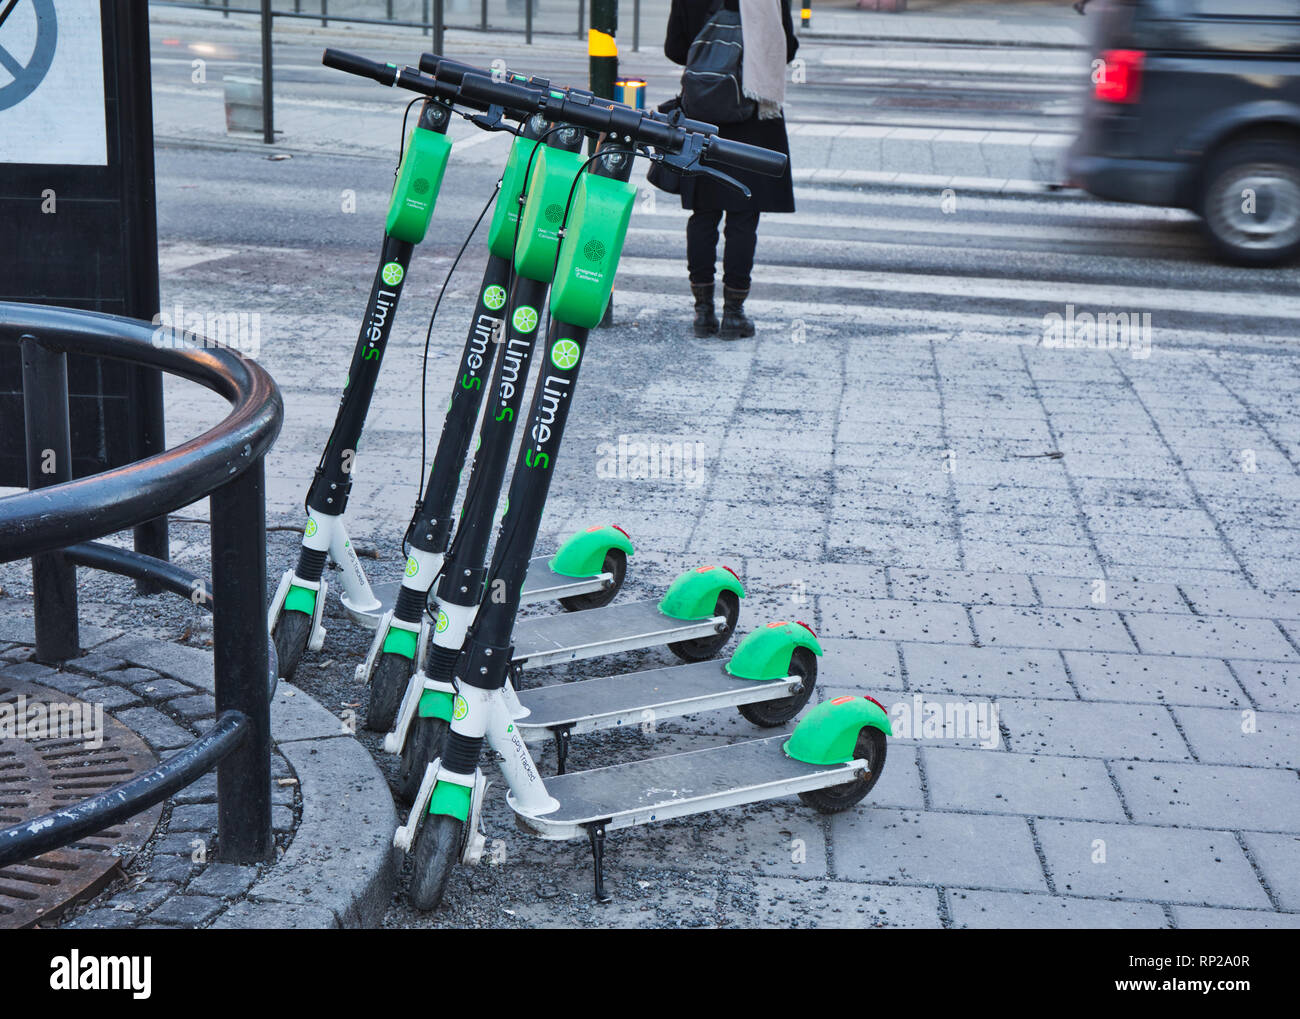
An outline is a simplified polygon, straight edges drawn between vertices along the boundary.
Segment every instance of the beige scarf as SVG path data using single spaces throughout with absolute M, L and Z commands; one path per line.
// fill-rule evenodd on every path
M 786 39 L 781 17 L 780 0 L 739 0 L 743 40 L 742 75 L 745 95 L 759 104 L 759 119 L 772 119 L 781 117 L 785 91 Z

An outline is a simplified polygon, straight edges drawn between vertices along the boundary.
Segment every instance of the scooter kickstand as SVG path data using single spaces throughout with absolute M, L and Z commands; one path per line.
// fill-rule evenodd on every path
M 571 726 L 564 726 L 553 730 L 557 759 L 557 774 L 562 775 L 566 773 L 566 764 L 571 742 Z
M 603 870 L 606 833 L 604 821 L 592 823 L 586 826 L 592 851 L 594 874 L 594 896 L 597 902 L 604 904 L 612 901 L 612 896 L 605 891 Z

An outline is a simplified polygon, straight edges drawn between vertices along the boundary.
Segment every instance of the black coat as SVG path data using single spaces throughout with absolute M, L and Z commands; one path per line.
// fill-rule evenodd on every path
M 683 181 L 681 195 L 683 208 L 691 209 L 755 210 L 769 212 L 793 212 L 795 208 L 791 173 L 788 165 L 782 178 L 768 177 L 728 168 L 719 168 L 746 184 L 753 194 L 750 200 L 731 188 L 706 178 L 687 178 Z M 712 13 L 715 0 L 672 0 L 664 49 L 666 56 L 675 63 L 685 65 L 692 43 Z M 784 118 L 758 119 L 757 112 L 750 120 L 736 124 L 722 125 L 719 132 L 722 137 L 782 152 L 790 153 Z M 798 41 L 793 31 L 789 0 L 771 0 L 780 4 L 787 45 L 787 62 L 793 58 L 798 48 Z M 724 0 L 724 7 L 733 11 L 738 9 L 738 0 Z

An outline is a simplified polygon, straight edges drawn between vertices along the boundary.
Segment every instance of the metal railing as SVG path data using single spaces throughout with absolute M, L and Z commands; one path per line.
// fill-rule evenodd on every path
M 489 21 L 489 0 L 479 0 L 477 22 L 448 25 L 446 19 L 447 0 L 420 0 L 419 20 L 397 16 L 393 0 L 384 0 L 384 17 L 339 13 L 338 1 L 333 9 L 329 0 L 241 0 L 154 0 L 149 0 L 154 6 L 218 11 L 225 15 L 256 15 L 260 18 L 262 79 L 262 130 L 264 144 L 274 144 L 273 83 L 273 26 L 276 19 L 319 21 L 323 28 L 332 23 L 369 25 L 419 29 L 431 36 L 431 50 L 436 53 L 445 53 L 445 33 L 448 29 L 487 32 L 507 31 L 516 27 L 510 17 L 510 5 L 522 8 L 524 41 L 531 46 L 535 33 L 568 35 L 569 31 L 552 28 L 535 29 L 535 16 L 540 0 L 507 0 L 507 23 Z M 632 0 L 632 51 L 640 51 L 642 0 Z M 587 39 L 588 21 L 586 0 L 576 0 L 576 38 Z M 348 9 L 378 7 L 378 0 L 353 0 Z M 558 19 L 547 17 L 548 24 L 555 25 Z
M 150 581 L 213 612 L 216 721 L 206 734 L 149 770 L 96 797 L 0 831 L 0 867 L 71 843 L 158 803 L 216 766 L 218 770 L 218 860 L 236 863 L 262 862 L 272 856 L 269 694 L 279 669 L 266 624 L 264 457 L 280 431 L 283 409 L 278 387 L 259 365 L 226 348 L 213 347 L 191 333 L 169 333 L 161 344 L 155 326 L 122 317 L 44 306 L 0 302 L 0 342 L 21 345 L 30 491 L 0 498 L 0 563 L 32 557 L 38 660 L 60 662 L 79 655 L 75 567 L 81 565 Z M 66 358 L 68 353 L 125 361 L 171 374 L 206 387 L 232 403 L 230 415 L 209 431 L 154 456 L 88 477 L 72 480 Z M 165 561 L 93 541 L 203 499 L 210 498 L 212 565 L 211 583 Z

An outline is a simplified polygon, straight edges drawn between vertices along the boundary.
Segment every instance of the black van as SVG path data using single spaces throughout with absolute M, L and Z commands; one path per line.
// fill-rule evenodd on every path
M 1211 242 L 1226 258 L 1244 265 L 1274 265 L 1300 253 L 1300 0 L 1095 0 L 1086 10 L 1094 20 L 1092 82 L 1080 134 L 1066 157 L 1068 181 L 1101 198 L 1187 208 L 1200 214 Z

